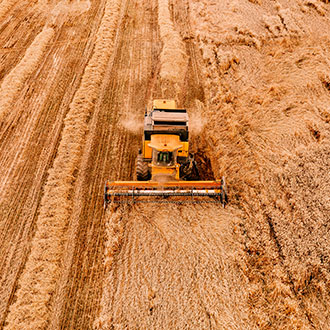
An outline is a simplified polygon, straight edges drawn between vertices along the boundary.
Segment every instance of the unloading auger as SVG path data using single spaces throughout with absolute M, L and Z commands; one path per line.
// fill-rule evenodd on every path
M 189 149 L 188 115 L 186 109 L 177 109 L 175 100 L 153 100 L 153 106 L 150 112 L 145 112 L 143 142 L 136 161 L 136 175 L 137 181 L 107 181 L 104 190 L 104 207 L 106 208 L 108 203 L 132 203 L 136 202 L 177 203 L 201 203 L 206 202 L 221 203 L 224 207 L 228 201 L 226 185 L 224 177 L 218 180 L 210 181 L 200 181 L 198 168 L 195 160 Z M 213 197 L 207 199 L 201 197 Z

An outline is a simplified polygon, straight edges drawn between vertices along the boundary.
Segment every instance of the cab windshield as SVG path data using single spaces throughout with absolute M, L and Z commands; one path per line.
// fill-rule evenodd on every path
M 159 166 L 170 166 L 174 165 L 174 156 L 173 152 L 162 151 L 158 151 L 154 150 L 154 163 Z

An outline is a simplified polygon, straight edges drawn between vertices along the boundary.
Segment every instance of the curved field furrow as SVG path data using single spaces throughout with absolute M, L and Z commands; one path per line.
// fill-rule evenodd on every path
M 3 21 L 0 25 L 0 81 L 17 65 L 25 54 L 26 49 L 31 45 L 37 34 L 39 34 L 45 25 L 46 20 L 45 16 L 41 14 L 36 5 L 31 5 L 27 2 L 21 1 L 17 1 L 15 8 L 12 13 L 7 15 L 11 18 Z M 24 18 L 22 21 L 22 15 Z

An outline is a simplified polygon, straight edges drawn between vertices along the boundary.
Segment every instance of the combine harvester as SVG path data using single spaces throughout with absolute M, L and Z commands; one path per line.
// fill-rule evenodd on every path
M 189 151 L 189 146 L 188 115 L 186 109 L 177 109 L 175 100 L 153 100 L 153 106 L 150 112 L 145 111 L 143 144 L 136 161 L 136 175 L 137 181 L 107 181 L 105 185 L 104 194 L 104 208 L 111 202 L 118 203 L 150 202 L 169 203 L 183 203 L 188 202 L 192 203 L 213 202 L 220 203 L 225 206 L 228 200 L 225 181 L 224 178 L 212 181 L 199 181 L 199 174 L 196 162 L 193 156 Z M 207 199 L 199 197 L 213 197 Z M 180 198 L 171 198 L 175 196 Z

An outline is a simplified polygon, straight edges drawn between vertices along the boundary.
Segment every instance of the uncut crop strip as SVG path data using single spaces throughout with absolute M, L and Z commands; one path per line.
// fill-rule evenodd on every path
M 209 110 L 205 115 L 209 117 L 207 131 L 213 146 L 212 164 L 218 173 L 223 169 L 230 182 L 231 191 L 245 190 L 238 199 L 247 213 L 246 219 L 242 220 L 244 243 L 250 247 L 246 257 L 250 280 L 253 286 L 248 285 L 249 295 L 253 302 L 250 306 L 251 319 L 257 322 L 272 323 L 273 328 L 323 328 L 316 326 L 315 318 L 326 319 L 326 295 L 318 287 L 316 296 L 312 292 L 310 283 L 313 281 L 322 287 L 324 283 L 323 273 L 314 270 L 309 273 L 310 279 L 305 281 L 309 259 L 317 266 L 326 250 L 318 238 L 316 229 L 311 232 L 308 228 L 322 228 L 322 203 L 317 196 L 317 190 L 308 175 L 308 171 L 303 174 L 310 186 L 314 186 L 314 192 L 309 194 L 307 205 L 310 214 L 318 214 L 317 219 L 313 225 L 311 215 L 303 217 L 302 212 L 304 206 L 300 207 L 298 201 L 308 188 L 301 186 L 301 193 L 296 186 L 294 192 L 288 183 L 283 184 L 292 197 L 289 203 L 282 189 L 271 181 L 277 182 L 272 177 L 288 175 L 293 182 L 295 176 L 286 167 L 282 174 L 278 175 L 282 166 L 279 160 L 295 156 L 297 146 L 309 146 L 314 151 L 313 135 L 308 132 L 307 120 L 321 131 L 322 124 L 309 108 L 299 107 L 299 111 L 292 111 L 288 117 L 281 109 L 283 104 L 289 104 L 294 100 L 301 104 L 306 103 L 316 104 L 316 99 L 321 100 L 321 84 L 315 82 L 318 98 L 305 92 L 305 86 L 299 86 L 298 81 L 303 81 L 313 86 L 315 77 L 313 71 L 317 66 L 321 71 L 322 52 L 317 60 L 312 58 L 297 70 L 294 60 L 286 49 L 293 47 L 291 51 L 297 56 L 300 52 L 305 55 L 309 52 L 303 43 L 297 45 L 289 39 L 285 44 L 277 43 L 275 38 L 270 38 L 272 51 L 281 50 L 283 56 L 273 58 L 266 54 L 268 43 L 263 44 L 263 33 L 255 34 L 248 32 L 241 32 L 239 37 L 234 35 L 227 39 L 221 39 L 221 32 L 210 34 L 221 12 L 213 9 L 206 13 L 196 10 L 194 16 L 204 21 L 200 23 L 195 22 L 197 37 L 204 61 L 204 75 L 206 98 L 209 102 Z M 262 83 L 257 87 L 264 75 L 273 86 L 268 91 L 263 89 Z M 241 44 L 254 44 L 253 54 L 242 49 Z M 312 49 L 321 43 L 304 37 Z M 240 84 L 246 77 L 246 85 L 253 84 L 253 88 L 243 88 Z M 250 183 L 257 184 L 261 187 L 248 191 Z M 245 198 L 254 191 L 258 190 L 258 196 L 251 198 Z M 316 174 L 317 166 L 313 165 L 313 177 L 323 177 Z M 274 23 L 271 34 L 280 32 Z M 306 300 L 305 291 L 312 296 L 311 301 Z M 318 156 L 318 164 L 322 169 L 322 157 Z M 250 65 L 264 73 L 248 69 Z M 227 18 L 231 25 L 235 19 Z M 257 67 L 252 61 L 259 59 Z M 306 164 L 301 159 L 295 163 Z M 285 33 L 290 32 L 287 23 Z M 304 255 L 303 248 L 310 251 Z M 307 244 L 308 240 L 313 234 L 313 239 Z M 254 263 L 256 259 L 264 261 L 258 263 Z M 320 102 L 320 108 L 327 104 Z M 297 292 L 304 292 L 301 298 Z M 317 203 L 313 204 L 313 198 L 317 199 Z M 304 224 L 299 231 L 300 222 Z M 324 241 L 326 235 L 320 235 Z M 276 210 L 281 204 L 281 211 Z M 279 199 L 284 195 L 283 202 Z M 296 218 L 295 212 L 300 213 Z M 302 245 L 297 244 L 301 239 Z M 267 205 L 266 212 L 263 205 Z
M 108 0 L 105 6 L 104 15 L 97 36 L 94 52 L 86 68 L 80 87 L 74 97 L 67 116 L 64 121 L 64 127 L 59 149 L 45 186 L 38 219 L 36 225 L 36 233 L 32 243 L 31 252 L 19 283 L 20 288 L 17 293 L 17 300 L 11 307 L 7 319 L 7 325 L 5 329 L 46 329 L 49 319 L 51 298 L 55 290 L 60 271 L 64 245 L 66 240 L 66 229 L 72 209 L 72 200 L 73 186 L 75 179 L 75 172 L 79 167 L 88 127 L 87 122 L 94 109 L 95 102 L 98 97 L 98 92 L 110 57 L 112 53 L 117 21 L 119 14 L 120 0 Z
M 112 213 L 106 224 L 106 238 L 104 261 L 105 269 L 105 273 L 109 274 L 113 264 L 115 256 L 119 249 L 122 242 L 124 229 L 124 220 L 123 218 L 127 212 L 126 207 L 122 207 Z M 101 303 L 101 309 L 99 317 L 95 320 L 94 325 L 95 329 L 101 329 L 112 325 L 108 325 L 109 319 L 108 311 L 106 307 L 111 296 L 111 291 L 114 288 L 104 285 Z
M 50 41 L 54 35 L 54 29 L 47 27 L 42 30 L 37 36 L 31 45 L 27 50 L 23 58 L 20 62 L 4 79 L 1 85 L 0 90 L 0 122 L 4 120 L 5 116 L 10 112 L 13 103 L 15 99 L 23 87 L 25 82 L 28 78 L 39 65 L 48 46 Z
M 163 81 L 173 83 L 175 86 L 177 94 L 184 80 L 187 67 L 188 59 L 185 51 L 185 47 L 178 32 L 175 29 L 170 14 L 168 0 L 158 0 L 158 22 L 160 29 L 160 34 L 163 44 L 163 48 L 160 57 L 161 65 L 160 76 Z

